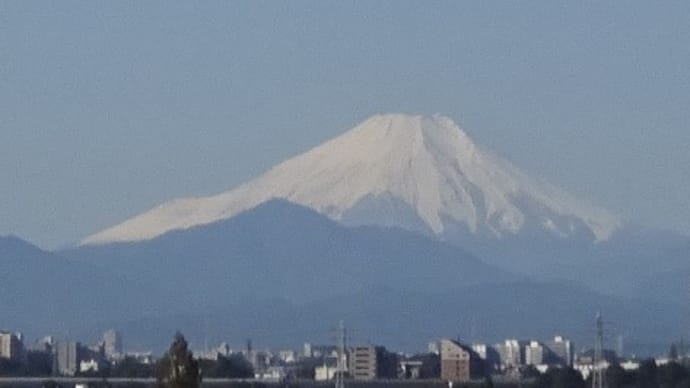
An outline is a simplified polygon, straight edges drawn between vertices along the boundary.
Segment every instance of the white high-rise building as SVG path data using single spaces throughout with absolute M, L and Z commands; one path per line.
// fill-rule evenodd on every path
M 104 332 L 102 340 L 103 342 L 105 355 L 109 358 L 122 353 L 122 341 L 120 333 L 113 329 L 107 330 L 109 331 Z
M 531 365 L 535 366 L 540 365 L 544 363 L 544 356 L 545 350 L 543 346 L 537 341 L 531 341 L 528 346 L 525 347 L 525 365 Z
M 571 366 L 573 364 L 574 352 L 574 346 L 571 341 L 561 336 L 555 336 L 553 341 L 546 344 L 556 358 L 562 363 L 567 366 Z
M 3 358 L 15 360 L 21 359 L 24 355 L 23 337 L 21 333 L 0 332 L 0 358 Z
M 524 364 L 523 349 L 519 340 L 513 339 L 509 339 L 502 344 L 495 346 L 500 356 L 500 363 L 503 368 L 512 368 L 520 366 Z
M 57 343 L 56 355 L 57 367 L 59 374 L 66 376 L 73 376 L 80 371 L 80 357 L 79 350 L 81 345 L 77 342 L 61 341 Z

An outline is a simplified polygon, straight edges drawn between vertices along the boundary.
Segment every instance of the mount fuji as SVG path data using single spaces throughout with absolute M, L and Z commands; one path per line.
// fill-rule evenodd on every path
M 583 239 L 592 243 L 606 241 L 621 225 L 621 221 L 608 211 L 579 200 L 555 186 L 530 176 L 507 161 L 474 143 L 467 134 L 450 119 L 439 115 L 427 116 L 396 114 L 386 114 L 373 116 L 340 136 L 276 166 L 257 178 L 229 191 L 209 197 L 175 199 L 110 228 L 85 238 L 80 245 L 95 245 L 149 240 L 175 230 L 183 230 L 224 220 L 272 199 L 283 199 L 309 208 L 346 225 L 375 225 L 400 228 L 420 232 L 450 241 L 464 241 L 469 237 L 495 242 L 523 234 L 545 236 L 551 239 Z
M 690 238 L 641 229 L 622 223 L 617 217 L 523 171 L 476 144 L 446 116 L 376 115 L 336 138 L 280 164 L 255 179 L 215 196 L 174 200 L 83 240 L 81 246 L 58 253 L 66 258 L 151 288 L 151 304 L 165 306 L 168 314 L 188 314 L 191 329 L 209 311 L 223 312 L 221 316 L 248 316 L 235 333 L 262 332 L 280 333 L 285 328 L 310 328 L 343 318 L 364 329 L 368 321 L 387 322 L 393 344 L 455 330 L 458 314 L 474 314 L 497 326 L 491 332 L 509 337 L 521 332 L 548 337 L 557 328 L 585 327 L 588 314 L 606 310 L 618 322 L 629 322 L 625 334 L 642 340 L 679 332 L 686 301 L 671 296 L 685 288 Z M 158 311 L 123 312 L 122 320 L 135 323 L 131 330 L 145 340 L 176 319 L 161 317 Z M 552 325 L 535 331 L 535 316 Z M 282 333 L 281 338 L 303 338 L 305 333 Z M 166 303 L 170 292 L 176 292 L 172 308 Z M 411 322 L 409 327 L 399 329 L 398 322 Z M 420 327 L 430 330 L 420 336 Z M 225 328 L 216 332 L 231 335 Z

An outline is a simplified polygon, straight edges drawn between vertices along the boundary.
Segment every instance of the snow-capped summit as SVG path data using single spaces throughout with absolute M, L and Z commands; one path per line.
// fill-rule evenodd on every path
M 226 219 L 273 198 L 282 198 L 311 208 L 335 220 L 351 224 L 378 224 L 420 230 L 446 237 L 450 231 L 459 231 L 458 226 L 472 234 L 482 233 L 499 238 L 508 234 L 517 234 L 527 228 L 563 238 L 585 231 L 596 241 L 606 240 L 620 225 L 619 220 L 609 212 L 578 200 L 552 185 L 529 176 L 505 160 L 479 147 L 449 118 L 442 116 L 418 116 L 399 114 L 385 114 L 372 117 L 340 136 L 272 168 L 261 176 L 230 191 L 209 197 L 177 199 L 166 203 L 120 224 L 84 239 L 82 245 L 147 240 L 173 230 L 184 229 Z

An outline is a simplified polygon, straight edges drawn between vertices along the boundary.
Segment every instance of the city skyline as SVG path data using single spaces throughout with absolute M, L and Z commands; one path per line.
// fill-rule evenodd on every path
M 426 349 L 409 352 L 396 351 L 375 341 L 345 343 L 346 327 L 340 322 L 340 338 L 333 338 L 333 343 L 304 343 L 302 348 L 253 347 L 251 340 L 239 348 L 234 348 L 223 342 L 216 346 L 207 344 L 201 349 L 189 343 L 179 331 L 175 334 L 170 350 L 161 354 L 128 350 L 122 346 L 122 338 L 117 331 L 110 329 L 104 332 L 100 341 L 92 345 L 73 339 L 58 339 L 49 335 L 31 343 L 20 333 L 0 331 L 0 365 L 3 371 L 0 382 L 13 382 L 16 377 L 45 378 L 49 376 L 61 378 L 66 382 L 78 382 L 69 378 L 115 378 L 129 377 L 136 381 L 151 383 L 149 379 L 161 375 L 153 374 L 173 349 L 173 345 L 182 342 L 195 363 L 204 363 L 211 377 L 229 382 L 233 379 L 269 382 L 296 381 L 335 381 L 336 385 L 344 383 L 336 374 L 343 373 L 346 381 L 388 381 L 403 380 L 452 381 L 458 382 L 491 379 L 503 384 L 531 382 L 540 375 L 547 375 L 559 370 L 570 369 L 580 375 L 579 380 L 611 379 L 610 375 L 598 375 L 596 371 L 614 367 L 633 373 L 653 363 L 658 367 L 682 368 L 690 357 L 687 346 L 682 340 L 671 344 L 668 353 L 643 356 L 621 353 L 606 347 L 601 332 L 593 344 L 577 347 L 569 338 L 559 335 L 547 340 L 509 338 L 494 345 L 479 341 L 467 342 L 458 338 L 438 337 L 429 342 Z M 596 323 L 601 328 L 601 315 L 597 314 Z M 27 376 L 18 366 L 26 365 Z M 114 344 L 119 348 L 112 352 Z

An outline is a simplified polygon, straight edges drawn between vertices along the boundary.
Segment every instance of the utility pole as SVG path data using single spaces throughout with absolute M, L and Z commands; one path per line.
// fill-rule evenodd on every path
M 604 333 L 602 316 L 599 311 L 596 316 L 596 335 L 594 347 L 594 355 L 592 363 L 592 388 L 603 388 L 607 385 L 604 379 L 603 354 Z

